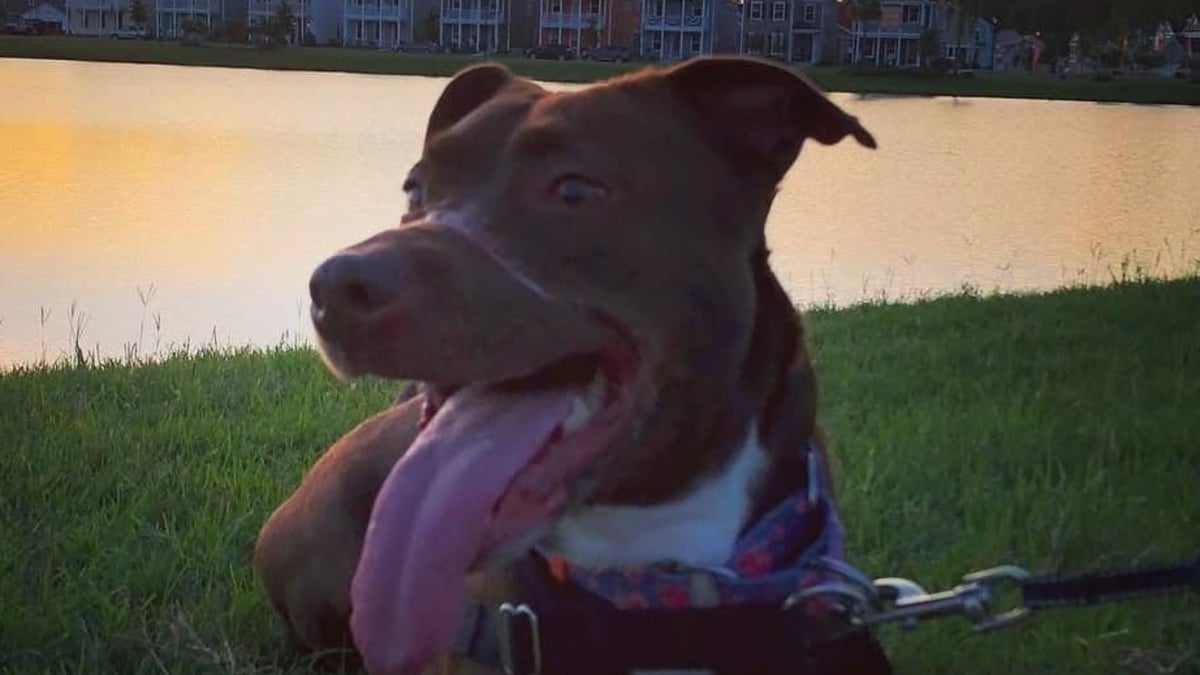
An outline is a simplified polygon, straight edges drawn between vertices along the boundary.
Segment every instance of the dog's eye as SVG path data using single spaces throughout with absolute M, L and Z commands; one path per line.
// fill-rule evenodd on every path
M 591 202 L 602 199 L 608 195 L 608 188 L 604 185 L 591 179 L 575 174 L 567 174 L 557 178 L 552 184 L 550 192 L 551 197 L 566 206 L 571 207 L 579 207 Z
M 413 179 L 409 177 L 402 186 L 408 201 L 408 209 L 410 212 L 418 210 L 422 208 L 424 203 L 423 196 L 423 191 L 419 183 Z

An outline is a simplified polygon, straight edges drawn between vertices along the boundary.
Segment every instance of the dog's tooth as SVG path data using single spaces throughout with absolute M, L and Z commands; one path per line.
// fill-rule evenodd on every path
M 587 395 L 587 403 L 592 410 L 600 409 L 603 405 L 607 387 L 607 378 L 603 372 L 597 372 L 596 376 L 592 380 L 588 387 Z
M 568 433 L 572 432 L 582 427 L 591 417 L 592 411 L 586 403 L 579 397 L 577 396 L 572 398 L 571 411 L 562 424 L 563 430 Z

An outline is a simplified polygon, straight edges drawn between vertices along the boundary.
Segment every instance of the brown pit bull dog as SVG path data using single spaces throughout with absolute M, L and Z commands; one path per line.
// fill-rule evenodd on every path
M 798 315 L 769 266 L 763 226 L 779 183 L 808 139 L 831 145 L 848 136 L 873 149 L 872 135 L 798 74 L 760 60 L 714 57 L 622 77 L 572 93 L 552 93 L 493 64 L 465 69 L 448 84 L 429 118 L 423 151 L 405 183 L 410 207 L 401 224 L 325 260 L 311 278 L 312 316 L 328 366 L 344 378 L 367 374 L 422 382 L 422 393 L 365 422 L 332 447 L 262 529 L 254 561 L 271 599 L 300 643 L 311 650 L 338 645 L 349 636 L 370 674 L 415 675 L 437 665 L 551 675 L 611 675 L 648 669 L 752 674 L 889 673 L 886 657 L 867 633 L 847 627 L 831 602 L 793 602 L 797 591 L 838 576 L 843 538 L 816 428 L 817 391 Z

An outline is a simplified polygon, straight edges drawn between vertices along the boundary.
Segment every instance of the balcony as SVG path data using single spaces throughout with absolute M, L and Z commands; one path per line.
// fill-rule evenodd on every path
M 648 28 L 668 28 L 686 30 L 700 30 L 707 27 L 703 16 L 689 15 L 685 16 L 678 14 L 666 14 L 664 15 L 648 15 L 645 20 L 645 26 Z
M 443 22 L 477 24 L 498 24 L 503 22 L 503 13 L 498 9 L 454 8 L 447 8 L 442 11 L 441 18 Z
M 345 5 L 344 15 L 345 19 L 382 19 L 397 20 L 402 18 L 407 19 L 409 14 L 408 3 L 385 2 L 383 3 L 353 3 Z
M 857 32 L 861 35 L 872 36 L 878 35 L 883 36 L 919 36 L 925 28 L 920 22 L 898 23 L 885 23 L 878 21 L 858 22 Z
M 598 28 L 606 25 L 606 17 L 601 13 L 586 13 L 580 14 L 543 12 L 540 16 L 539 24 L 541 28 L 550 28 L 583 29 L 594 27 Z
M 81 9 L 94 10 L 125 11 L 129 10 L 127 1 L 121 0 L 67 0 L 66 5 L 66 9 Z
M 214 0 L 211 4 L 209 0 L 158 0 L 155 6 L 157 11 L 162 12 L 183 12 L 207 14 L 216 9 L 218 0 Z
M 269 15 L 273 14 L 278 10 L 279 0 L 249 0 L 248 7 L 248 14 L 254 16 Z M 311 14 L 312 10 L 310 3 L 305 0 L 287 0 L 292 12 L 296 16 Z

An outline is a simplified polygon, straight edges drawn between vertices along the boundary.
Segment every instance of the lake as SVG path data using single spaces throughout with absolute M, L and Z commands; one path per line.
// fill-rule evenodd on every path
M 400 184 L 418 154 L 426 117 L 446 80 L 432 78 L 0 59 L 0 368 L 65 354 L 79 332 L 85 351 L 120 357 L 134 344 L 145 354 L 184 344 L 265 345 L 309 340 L 306 281 L 312 269 L 331 252 L 398 222 L 404 202 Z M 1127 260 L 1164 277 L 1195 270 L 1200 256 L 1200 110 L 1184 107 L 994 99 L 906 98 L 834 94 L 832 98 L 864 123 L 880 143 L 875 153 L 848 142 L 830 148 L 810 144 L 786 179 L 767 225 L 774 265 L 798 305 L 842 305 L 882 297 L 905 299 L 953 291 L 967 284 L 984 290 L 1027 291 L 1105 280 Z

